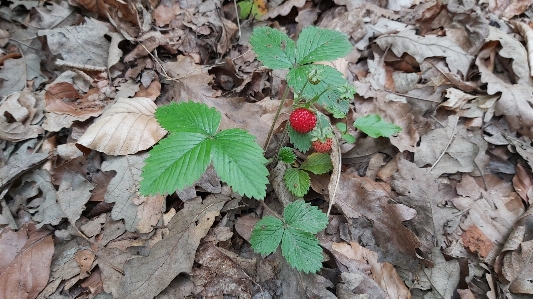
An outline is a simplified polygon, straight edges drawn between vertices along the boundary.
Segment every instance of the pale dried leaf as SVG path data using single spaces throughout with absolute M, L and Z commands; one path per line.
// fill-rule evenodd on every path
M 63 176 L 57 194 L 57 200 L 63 211 L 66 215 L 70 222 L 74 225 L 85 208 L 85 205 L 91 197 L 91 191 L 95 188 L 92 184 L 83 178 L 78 172 L 68 171 Z
M 528 54 L 524 46 L 516 39 L 510 35 L 492 26 L 489 26 L 489 34 L 486 39 L 492 41 L 499 41 L 502 47 L 498 54 L 503 57 L 508 58 L 513 60 L 512 65 L 513 70 L 514 74 L 518 77 L 517 83 L 522 85 L 531 86 L 533 85 L 533 80 L 530 76 L 530 72 L 528 60 Z
M 24 172 L 38 165 L 49 157 L 48 152 L 42 153 L 35 153 L 29 155 L 22 152 L 17 152 L 13 155 L 9 159 L 6 166 L 0 168 L 0 189 L 10 183 Z
M 137 212 L 137 217 L 139 221 L 136 228 L 141 233 L 148 233 L 152 231 L 158 224 L 162 219 L 163 212 L 165 211 L 165 196 L 158 195 L 156 196 L 140 196 L 132 198 L 133 203 L 139 205 Z
M 109 171 L 113 170 L 117 172 L 114 178 L 110 181 L 104 196 L 106 202 L 115 204 L 111 213 L 112 219 L 117 220 L 124 219 L 127 231 L 135 231 L 140 219 L 137 218 L 138 206 L 133 202 L 133 198 L 137 197 L 137 191 L 139 187 L 140 177 L 144 163 L 144 159 L 149 155 L 145 152 L 144 154 L 119 157 L 113 157 L 102 164 L 101 171 Z
M 65 61 L 75 64 L 100 67 L 107 67 L 108 51 L 110 42 L 104 36 L 108 31 L 108 27 L 103 23 L 90 18 L 86 18 L 85 23 L 79 26 L 72 26 L 46 30 L 38 30 L 38 36 L 47 36 L 47 42 L 51 52 L 55 55 L 61 55 Z
M 365 182 L 366 178 L 361 178 L 354 174 L 341 173 L 337 195 L 336 204 L 347 217 L 356 218 L 363 216 L 373 222 L 372 234 L 375 239 L 376 244 L 371 249 L 378 252 L 380 256 L 380 261 L 386 261 L 403 268 L 413 270 L 417 268 L 418 260 L 415 249 L 420 246 L 418 238 L 408 229 L 401 223 L 407 219 L 391 204 L 389 204 L 390 195 L 381 188 L 377 189 L 373 184 L 369 184 Z
M 36 124 L 42 116 L 42 110 L 43 110 L 41 98 L 32 93 L 27 90 L 26 90 L 12 94 L 4 100 L 0 106 L 0 139 L 2 139 L 16 142 L 36 137 L 44 132 L 42 127 Z
M 54 253 L 54 242 L 52 236 L 49 231 L 42 230 L 36 230 L 34 224 L 27 224 L 22 229 L 17 232 L 13 232 L 9 228 L 3 230 L 0 236 L 0 270 L 0 297 L 14 299 L 33 299 L 42 291 L 47 284 L 50 273 L 50 268 L 52 257 Z
M 148 256 L 135 258 L 127 261 L 124 267 L 124 277 L 121 283 L 121 289 L 119 298 L 153 298 L 168 286 L 171 281 L 180 273 L 190 273 L 194 262 L 195 253 L 200 241 L 207 233 L 223 206 L 230 198 L 222 196 L 210 196 L 202 203 L 200 199 L 186 202 L 183 209 L 177 213 L 169 225 L 170 233 L 167 237 L 153 246 Z
M 345 243 L 332 243 L 333 254 L 340 262 L 347 266 L 351 273 L 359 274 L 377 284 L 377 290 L 373 291 L 384 294 L 380 298 L 392 299 L 399 298 L 403 298 L 407 299 L 411 298 L 411 294 L 399 276 L 392 264 L 388 263 L 378 263 L 378 254 L 361 246 L 354 241 L 349 244 Z M 370 290 L 364 290 L 364 293 L 370 294 Z
M 403 195 L 396 198 L 397 201 L 417 210 L 417 215 L 411 221 L 414 226 L 416 234 L 420 240 L 422 245 L 421 249 L 424 253 L 429 254 L 435 244 L 439 246 L 444 246 L 446 229 L 450 221 L 454 220 L 457 216 L 453 215 L 458 211 L 456 209 L 443 207 L 443 204 L 454 196 L 454 193 L 450 186 L 442 185 L 441 187 L 435 180 L 437 176 L 428 174 L 426 169 L 419 168 L 414 164 L 406 160 L 400 160 L 398 163 L 398 173 L 395 174 L 391 186 L 398 194 Z
M 533 76 L 533 29 L 526 24 L 518 21 L 514 23 L 518 30 L 524 38 L 526 41 L 526 47 L 528 54 L 527 59 L 529 63 L 530 76 Z
M 45 170 L 37 169 L 21 178 L 23 182 L 35 182 L 42 193 L 44 199 L 37 208 L 37 212 L 32 219 L 40 223 L 36 226 L 39 228 L 46 224 L 57 225 L 66 216 L 57 201 L 57 195 L 56 190 L 52 183 L 52 179 L 49 173 Z
M 158 107 L 149 98 L 120 98 L 99 118 L 87 130 L 79 139 L 78 143 L 89 148 L 111 155 L 124 155 L 133 154 L 151 147 L 166 135 L 166 131 L 160 127 L 154 116 L 155 109 Z
M 46 110 L 48 112 L 64 115 L 72 116 L 74 120 L 84 121 L 91 117 L 98 116 L 102 113 L 107 104 L 106 101 L 101 101 L 93 99 L 91 95 L 99 96 L 99 89 L 90 89 L 86 95 L 81 95 L 71 82 L 58 82 L 47 86 L 45 94 Z
M 0 96 L 7 96 L 13 93 L 21 91 L 26 85 L 26 67 L 24 59 L 21 58 L 17 59 L 7 59 L 4 63 L 4 67 L 0 71 L 0 78 L 3 79 L 2 85 L 0 87 Z
M 426 58 L 433 57 L 444 57 L 450 69 L 453 73 L 461 72 L 464 76 L 466 75 L 473 57 L 467 53 L 447 37 L 426 36 L 424 37 L 416 35 L 411 31 L 402 31 L 398 33 L 382 36 L 376 39 L 376 43 L 384 50 L 389 47 L 398 57 L 402 57 L 403 53 L 407 53 L 414 57 L 420 65 Z
M 431 286 L 431 291 L 424 296 L 425 299 L 434 299 L 451 298 L 459 282 L 460 276 L 460 271 L 459 262 L 455 260 L 446 261 L 444 257 L 440 251 L 440 247 L 434 247 L 431 252 L 431 258 L 434 262 L 435 266 L 432 268 L 425 267 L 419 271 L 418 276 L 420 281 L 412 287 L 416 288 L 420 285 L 427 285 Z
M 533 87 L 521 85 L 512 85 L 505 82 L 496 76 L 488 69 L 483 60 L 489 57 L 490 53 L 486 51 L 479 54 L 476 62 L 481 74 L 481 81 L 487 84 L 487 94 L 492 95 L 501 92 L 501 96 L 496 105 L 496 115 L 504 115 L 511 129 L 516 131 L 532 139 L 533 137 Z

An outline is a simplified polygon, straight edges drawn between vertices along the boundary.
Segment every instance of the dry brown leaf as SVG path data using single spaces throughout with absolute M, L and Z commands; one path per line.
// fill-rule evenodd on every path
M 499 41 L 502 47 L 499 53 L 500 56 L 514 60 L 512 61 L 512 68 L 513 72 L 518 78 L 517 83 L 522 85 L 531 86 L 533 85 L 533 80 L 530 76 L 530 72 L 528 60 L 528 54 L 523 44 L 510 35 L 492 26 L 489 26 L 489 34 L 486 39 L 488 41 Z
M 465 231 L 472 226 L 477 226 L 481 231 L 494 245 L 484 260 L 490 262 L 494 260 L 501 247 L 516 221 L 524 213 L 524 208 L 520 197 L 514 192 L 510 183 L 501 180 L 491 175 L 484 176 L 488 191 L 484 191 L 474 182 L 472 177 L 464 175 L 460 184 L 458 184 L 458 190 L 468 190 L 468 193 L 460 192 L 463 196 L 454 198 L 452 202 L 461 211 L 468 211 L 468 217 L 459 225 Z
M 406 160 L 400 160 L 398 163 L 398 173 L 395 174 L 391 186 L 400 196 L 395 200 L 417 210 L 417 215 L 411 221 L 415 230 L 416 235 L 420 239 L 422 252 L 429 254 L 435 245 L 439 247 L 445 245 L 445 234 L 448 233 L 447 226 L 457 218 L 454 214 L 458 210 L 451 208 L 443 207 L 447 200 L 452 199 L 455 194 L 450 185 L 439 184 L 435 181 L 437 176 L 427 173 L 427 170 L 419 168 L 414 164 Z
M 79 139 L 78 143 L 86 147 L 111 155 L 124 155 L 133 154 L 151 147 L 166 135 L 166 131 L 160 127 L 154 116 L 156 106 L 150 98 L 120 98 L 99 118 L 95 121 Z
M 378 254 L 361 246 L 355 242 L 350 242 L 350 244 L 344 243 L 332 243 L 332 252 L 339 262 L 345 265 L 349 270 L 349 272 L 363 275 L 365 279 L 371 280 L 366 282 L 366 286 L 378 283 L 377 286 L 372 286 L 377 290 L 356 288 L 354 292 L 370 294 L 370 292 L 376 292 L 380 294 L 379 298 L 393 299 L 411 298 L 411 294 L 391 263 L 378 263 Z
M 508 19 L 510 19 L 517 15 L 519 15 L 525 12 L 529 6 L 533 5 L 533 1 L 529 0 L 507 0 L 503 1 L 499 0 L 489 0 L 488 2 L 490 11 L 499 16 Z
M 90 250 L 78 250 L 74 256 L 74 259 L 77 263 L 80 268 L 80 274 L 79 279 L 81 279 L 85 278 L 89 276 L 92 269 L 94 260 L 95 260 L 95 256 L 93 252 Z
M 533 240 L 530 231 L 531 222 L 533 219 L 533 209 L 531 205 L 530 207 L 516 222 L 513 229 L 508 238 L 497 260 L 495 267 L 496 271 L 503 276 L 502 282 L 512 293 L 529 294 L 533 294 Z
M 162 219 L 163 212 L 165 211 L 165 196 L 158 195 L 156 196 L 139 196 L 131 198 L 134 204 L 139 205 L 137 212 L 137 217 L 139 221 L 136 228 L 141 233 L 148 233 L 152 231 L 158 224 Z
M 208 196 L 202 203 L 201 199 L 186 201 L 183 210 L 179 211 L 169 224 L 170 234 L 152 247 L 148 256 L 135 258 L 127 261 L 124 267 L 124 277 L 121 283 L 121 289 L 119 298 L 153 298 L 168 286 L 171 281 L 180 273 L 190 273 L 194 262 L 194 257 L 200 241 L 207 233 L 223 206 L 231 198 L 223 196 Z
M 476 225 L 469 227 L 461 237 L 464 245 L 466 247 L 472 252 L 477 252 L 483 258 L 487 257 L 494 246 L 492 243 L 483 233 Z
M 398 57 L 402 57 L 403 53 L 407 53 L 414 57 L 420 65 L 426 58 L 433 57 L 445 57 L 448 66 L 453 73 L 461 72 L 464 77 L 466 75 L 473 57 L 459 47 L 452 41 L 446 37 L 426 36 L 424 37 L 416 35 L 411 31 L 403 31 L 396 34 L 391 34 L 382 36 L 376 39 L 376 43 L 384 50 L 389 47 Z
M 100 101 L 94 101 L 91 97 L 91 95 L 99 92 L 99 89 L 92 89 L 83 97 L 72 84 L 68 82 L 60 82 L 48 86 L 45 95 L 46 108 L 47 112 L 64 115 L 62 114 L 73 116 L 75 120 L 84 121 L 91 117 L 98 116 L 102 113 L 107 103 Z
M 513 186 L 515 190 L 520 196 L 525 203 L 527 203 L 533 200 L 529 195 L 531 194 L 533 185 L 531 178 L 526 171 L 522 165 L 517 164 L 516 169 L 516 174 L 513 178 L 512 183 L 513 181 Z
M 0 237 L 0 271 L 0 297 L 12 299 L 32 299 L 37 297 L 47 284 L 50 273 L 50 268 L 52 257 L 54 253 L 54 244 L 52 236 L 49 231 L 36 229 L 34 224 L 28 223 L 21 228 L 17 233 L 8 228 L 4 229 Z
M 251 298 L 251 283 L 250 278 L 243 269 L 228 256 L 223 253 L 219 248 L 212 243 L 206 243 L 198 248 L 196 255 L 195 262 L 199 263 L 201 267 L 194 268 L 192 272 L 193 281 L 195 285 L 202 286 L 202 291 L 197 294 L 207 298 L 225 295 L 234 296 L 238 298 Z
M 533 100 L 531 96 L 533 93 L 533 87 L 515 84 L 516 85 L 509 84 L 505 82 L 491 72 L 484 61 L 490 57 L 490 51 L 481 51 L 476 60 L 476 64 L 480 70 L 482 82 L 487 83 L 487 94 L 492 95 L 501 92 L 501 96 L 496 105 L 496 115 L 504 115 L 511 129 L 516 131 L 530 138 L 533 138 L 533 108 L 530 106 L 533 105 Z
M 373 222 L 372 234 L 376 242 L 376 246 L 371 249 L 379 253 L 381 261 L 386 261 L 406 269 L 416 269 L 418 264 L 418 259 L 414 249 L 420 246 L 418 238 L 408 229 L 401 222 L 407 220 L 398 209 L 394 208 L 394 204 L 389 204 L 390 195 L 382 189 L 376 189 L 373 185 L 365 183 L 365 179 L 353 174 L 341 173 L 336 200 L 336 204 L 347 217 L 356 218 L 363 216 Z
M 36 137 L 44 132 L 43 128 L 35 123 L 39 122 L 42 116 L 42 103 L 40 98 L 36 98 L 35 95 L 28 90 L 14 93 L 7 97 L 0 105 L 0 139 L 12 141 L 16 142 Z

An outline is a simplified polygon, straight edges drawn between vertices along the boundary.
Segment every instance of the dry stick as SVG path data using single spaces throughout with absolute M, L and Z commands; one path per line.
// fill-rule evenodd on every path
M 444 154 L 445 154 L 452 142 L 455 136 L 455 132 L 457 125 L 458 122 L 456 122 L 453 128 L 452 133 L 447 145 L 446 146 L 437 160 L 427 172 L 428 173 L 433 169 L 442 158 Z
M 329 217 L 331 210 L 332 206 L 335 204 L 336 196 L 337 191 L 340 180 L 341 171 L 342 163 L 342 158 L 340 146 L 338 141 L 337 138 L 334 138 L 333 141 L 338 154 L 337 153 L 338 158 L 337 171 L 335 179 L 335 187 L 334 187 L 332 195 L 330 197 L 327 215 Z

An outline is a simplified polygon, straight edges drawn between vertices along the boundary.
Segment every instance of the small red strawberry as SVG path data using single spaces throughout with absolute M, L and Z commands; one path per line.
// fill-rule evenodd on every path
M 316 124 L 317 120 L 316 115 L 311 111 L 305 108 L 296 108 L 290 115 L 289 121 L 291 126 L 295 131 L 300 133 L 305 134 L 313 130 Z
M 329 137 L 324 141 L 318 140 L 312 141 L 312 144 L 316 152 L 323 153 L 329 152 L 331 150 L 332 144 L 332 139 L 333 138 Z

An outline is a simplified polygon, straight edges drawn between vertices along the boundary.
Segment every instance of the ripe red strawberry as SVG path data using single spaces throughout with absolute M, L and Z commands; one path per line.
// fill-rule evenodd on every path
M 313 130 L 316 124 L 317 119 L 315 114 L 311 111 L 305 108 L 296 108 L 290 115 L 289 121 L 291 126 L 295 131 L 300 133 L 305 134 Z
M 324 142 L 320 140 L 316 140 L 312 142 L 312 144 L 316 152 L 323 153 L 325 153 L 331 150 L 332 144 L 332 138 L 328 137 Z

